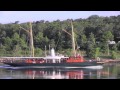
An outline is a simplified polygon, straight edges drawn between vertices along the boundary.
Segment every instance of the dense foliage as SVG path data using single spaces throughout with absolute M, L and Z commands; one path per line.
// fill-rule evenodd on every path
M 118 43 L 120 40 L 120 15 L 116 16 L 105 17 L 101 17 L 96 15 L 93 15 L 86 19 L 79 19 L 73 20 L 74 29 L 75 35 L 76 44 L 80 47 L 79 50 L 86 51 L 86 55 L 89 57 L 93 57 L 94 58 L 98 56 L 98 52 L 107 53 L 111 51 L 109 50 L 116 52 L 116 51 L 120 51 L 120 43 Z M 33 27 L 34 42 L 35 50 L 35 54 L 36 56 L 40 56 L 44 55 L 45 46 L 46 44 L 46 49 L 49 50 L 49 45 L 55 48 L 57 52 L 64 54 L 70 54 L 69 52 L 72 47 L 71 36 L 63 31 L 62 29 L 64 28 L 67 32 L 71 33 L 71 25 L 68 18 L 68 20 L 67 20 L 62 21 L 58 20 L 52 22 L 41 20 L 42 21 L 37 21 L 32 23 Z M 2 24 L 0 24 L 0 55 L 3 56 L 5 55 L 10 56 L 8 55 L 17 56 L 26 56 L 30 54 L 29 51 L 29 35 L 23 30 L 19 28 L 19 24 L 23 27 L 27 29 L 29 29 L 28 23 L 19 23 L 19 21 L 14 22 L 16 23 Z M 108 41 L 114 41 L 117 43 L 115 44 L 108 44 Z M 68 51 L 68 52 L 65 51 L 69 50 Z M 112 55 L 114 55 L 113 52 Z

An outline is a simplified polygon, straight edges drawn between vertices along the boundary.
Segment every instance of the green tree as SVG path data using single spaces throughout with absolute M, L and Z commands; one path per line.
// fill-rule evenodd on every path
M 100 48 L 96 47 L 98 48 L 95 48 L 95 57 L 97 60 L 97 56 L 98 57 L 100 52 Z
M 39 56 L 43 56 L 43 50 L 39 48 L 35 48 L 35 55 L 41 57 Z
M 13 45 L 15 45 L 19 44 L 20 38 L 18 33 L 14 33 L 13 38 L 12 36 L 12 41 Z
M 53 38 L 51 41 L 50 39 L 50 44 L 51 48 L 55 48 L 55 42 Z
M 7 51 L 13 50 L 12 49 L 13 46 L 12 45 L 12 40 L 8 37 L 7 36 L 4 40 L 4 44 Z
M 20 38 L 19 40 L 19 44 L 22 49 L 27 49 L 27 43 L 24 41 L 25 40 Z
M 92 32 L 89 37 L 89 41 L 87 43 L 87 48 L 86 52 L 87 56 L 91 58 L 95 58 L 95 44 L 96 46 L 95 41 L 94 34 Z
M 112 51 L 111 56 L 112 59 L 116 59 L 117 57 L 116 53 L 114 52 L 116 51 Z
M 114 40 L 113 39 L 114 37 L 112 33 L 110 32 L 112 31 L 106 31 L 105 33 L 104 31 L 101 39 L 101 43 L 102 43 L 101 47 L 104 53 L 110 52 L 109 51 L 109 45 L 108 41 Z
M 13 56 L 21 56 L 21 51 L 22 53 L 21 47 L 19 45 L 15 45 L 15 47 L 13 49 Z
M 90 51 L 92 56 L 93 52 L 95 55 L 95 49 L 96 47 L 100 47 L 100 51 L 104 52 L 102 53 L 107 53 L 109 49 L 114 51 L 119 50 L 120 52 L 120 47 L 117 43 L 117 47 L 116 46 L 108 45 L 108 43 L 106 42 L 114 40 L 115 42 L 119 42 L 120 40 L 120 15 L 117 16 L 103 17 L 97 15 L 93 15 L 85 19 L 80 18 L 78 19 L 73 20 L 74 29 L 75 35 L 75 39 L 77 42 L 78 46 L 80 46 L 80 50 L 81 49 L 86 51 L 86 53 L 90 53 Z M 63 21 L 57 20 L 51 22 L 42 20 L 38 21 L 32 23 L 33 27 L 31 28 L 33 28 L 34 44 L 35 48 L 39 48 L 43 50 L 44 50 L 46 44 L 48 50 L 48 45 L 51 44 L 51 40 L 53 44 L 52 47 L 54 47 L 57 51 L 61 52 L 67 49 L 71 49 L 72 47 L 71 36 L 61 30 L 64 29 L 68 32 L 71 33 L 71 26 L 69 22 L 72 19 L 68 19 Z M 16 22 L 5 24 L 0 24 L 0 46 L 4 47 L 5 53 L 11 53 L 17 45 L 21 48 L 22 52 L 22 54 L 24 54 L 23 52 L 26 51 L 26 54 L 29 54 L 29 37 L 26 31 L 20 29 L 19 26 L 20 25 L 26 29 L 29 30 L 29 27 L 27 22 L 23 23 L 19 23 L 19 21 L 14 21 Z M 91 39 L 90 41 L 90 35 L 92 32 L 94 39 Z M 96 45 L 96 42 L 98 42 L 100 43 Z M 115 46 L 116 49 L 115 49 L 114 49 L 113 49 Z M 86 54 L 89 55 L 91 55 L 90 54 Z
M 112 46 L 112 50 L 116 52 L 117 52 L 117 44 L 115 44 Z
M 102 39 L 101 37 L 102 42 L 112 41 L 114 38 L 113 33 L 112 35 L 111 31 L 105 31 L 104 33 L 103 31 Z
M 120 43 L 119 41 L 116 45 L 118 50 L 120 51 Z
M 35 36 L 34 40 L 35 46 L 36 47 L 44 49 L 45 44 L 44 46 L 43 42 L 44 40 L 43 33 L 41 32 L 37 32 L 39 33 Z
M 82 34 L 80 37 L 80 39 L 78 39 L 78 43 L 80 46 L 82 50 L 82 48 L 85 49 L 86 47 L 87 39 L 85 34 Z
M 2 45 L 0 47 L 0 56 L 2 56 L 6 55 L 7 57 L 6 52 L 6 47 Z

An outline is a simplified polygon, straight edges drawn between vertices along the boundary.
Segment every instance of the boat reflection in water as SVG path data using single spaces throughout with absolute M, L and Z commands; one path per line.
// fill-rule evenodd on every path
M 11 74 L 10 73 L 11 78 L 16 79 L 97 79 L 101 78 L 101 70 L 87 69 L 49 69 L 41 68 L 31 69 L 27 68 L 23 68 L 21 69 L 7 69 L 9 70 Z
M 28 70 L 24 73 L 27 73 L 25 74 L 31 77 L 33 77 L 33 79 L 37 78 L 38 77 L 42 77 L 44 79 L 83 79 L 83 74 L 84 76 L 83 70 L 77 71 L 54 71 L 56 70 L 50 71 L 34 71 Z
M 120 64 L 115 64 L 117 65 L 103 65 L 105 66 L 101 69 L 91 69 L 83 68 L 85 69 L 81 68 L 60 68 L 62 69 L 54 68 L 25 68 L 21 67 L 23 68 L 17 67 L 18 68 L 7 66 L 0 66 L 0 79 L 120 79 Z

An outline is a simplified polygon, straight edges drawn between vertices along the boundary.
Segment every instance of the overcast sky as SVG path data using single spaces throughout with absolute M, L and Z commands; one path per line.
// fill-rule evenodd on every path
M 107 16 L 115 16 L 120 15 L 120 11 L 0 11 L 0 23 L 4 24 L 5 23 L 14 23 L 15 21 L 19 21 L 20 23 L 24 22 L 33 21 L 41 21 L 39 20 L 51 21 L 59 19 L 59 20 L 74 19 L 83 18 L 87 18 L 92 15 Z

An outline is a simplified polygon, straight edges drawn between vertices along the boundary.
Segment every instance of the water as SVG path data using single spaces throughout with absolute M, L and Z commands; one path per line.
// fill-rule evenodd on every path
M 110 65 L 104 65 L 103 68 L 99 69 L 86 68 L 76 69 L 78 68 L 73 68 L 55 69 L 39 68 L 16 68 L 8 66 L 3 66 L 5 65 L 0 66 L 0 79 L 120 79 L 120 64 L 114 64 Z

